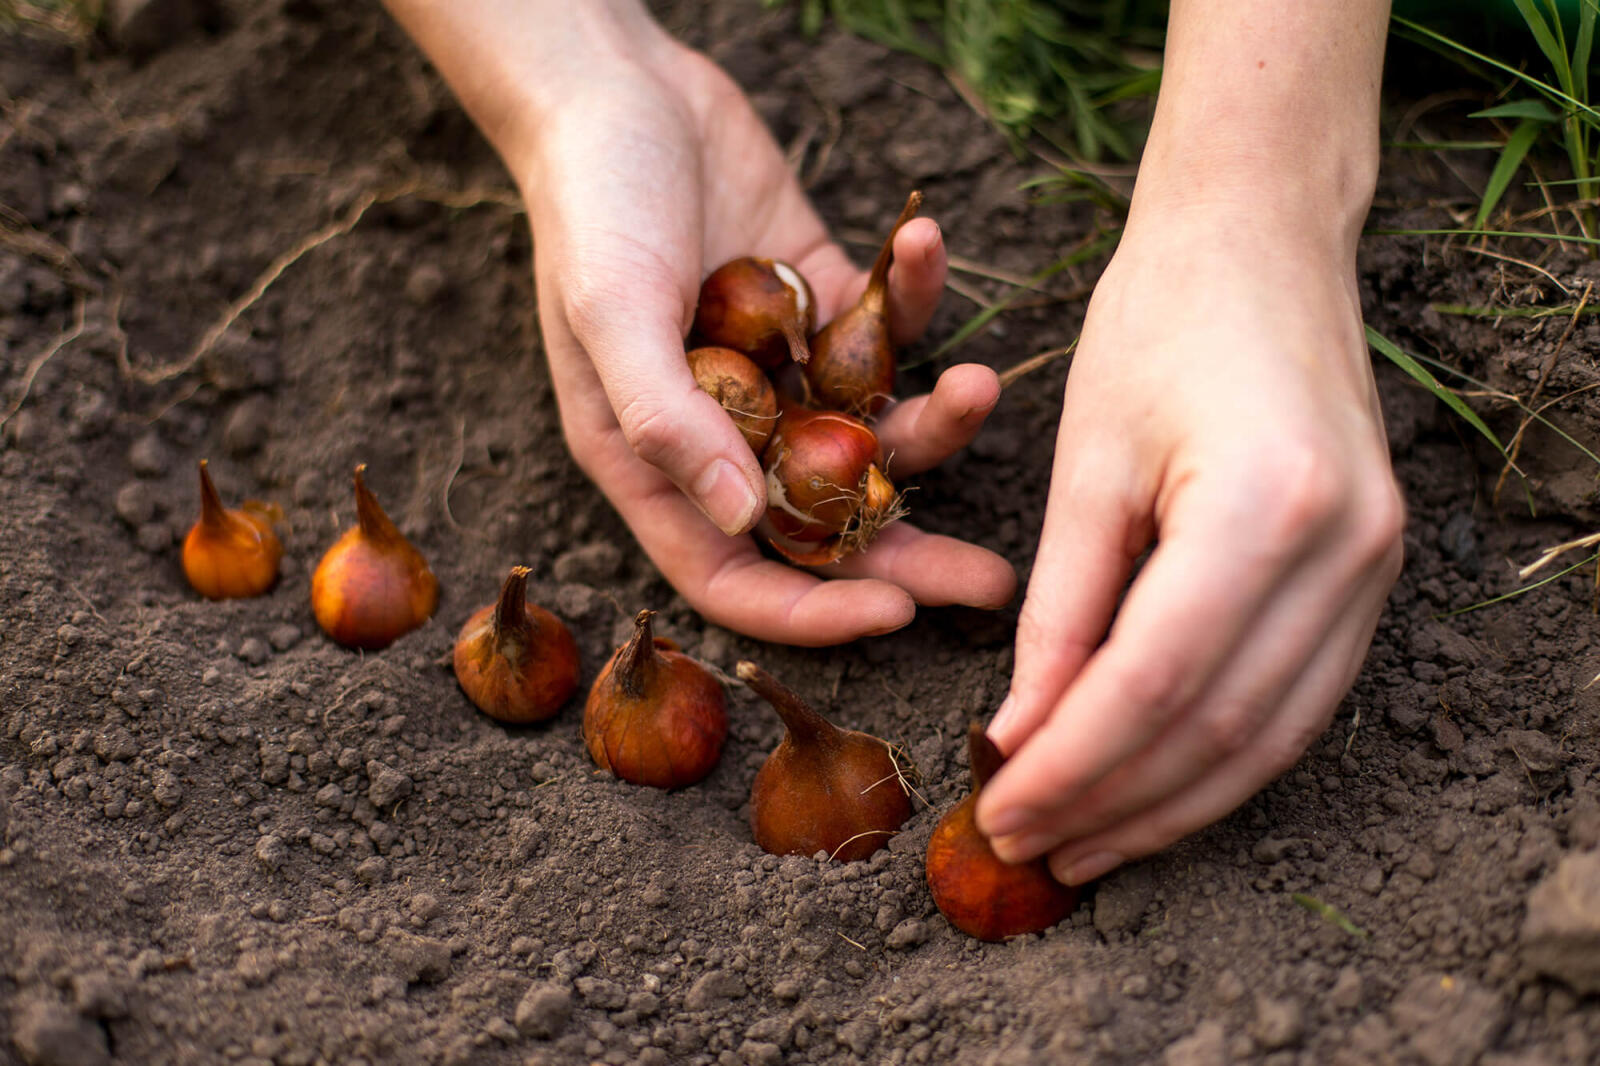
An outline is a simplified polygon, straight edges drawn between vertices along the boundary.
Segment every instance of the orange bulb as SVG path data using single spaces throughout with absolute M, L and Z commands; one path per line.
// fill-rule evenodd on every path
M 364 482 L 365 463 L 355 468 L 354 483 L 358 521 L 324 554 L 311 579 L 311 602 L 318 624 L 334 641 L 351 648 L 380 649 L 426 622 L 437 605 L 437 581 L 423 557 L 387 516 Z
M 502 722 L 525 724 L 553 718 L 577 687 L 579 651 L 569 629 L 552 613 L 526 601 L 527 566 L 514 566 L 505 580 L 498 601 L 475 612 L 463 626 L 454 648 L 454 669 L 461 687 L 480 710 Z
M 271 525 L 277 509 L 250 500 L 240 509 L 225 509 L 209 475 L 205 459 L 198 462 L 202 514 L 186 535 L 182 551 L 182 567 L 193 589 L 209 599 L 254 597 L 267 591 L 275 581 L 283 548 Z
M 1048 929 L 1070 913 L 1078 901 L 1079 891 L 1055 881 L 1043 859 L 1011 865 L 1000 859 L 975 824 L 975 807 L 980 790 L 1005 760 L 978 723 L 969 728 L 968 744 L 974 791 L 936 825 L 928 846 L 925 865 L 926 879 L 936 906 L 955 927 L 978 939 L 994 941 Z

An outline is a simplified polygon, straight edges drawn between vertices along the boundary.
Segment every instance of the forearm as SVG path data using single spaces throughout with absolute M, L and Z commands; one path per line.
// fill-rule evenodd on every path
M 598 84 L 621 63 L 650 63 L 675 45 L 636 0 L 383 0 L 391 12 L 434 63 L 480 129 L 513 168 L 530 150 L 542 117 L 561 104 L 577 86 Z
M 1279 214 L 1300 225 L 1309 211 L 1329 237 L 1340 240 L 1352 251 L 1375 184 L 1378 156 L 1378 102 L 1389 2 L 1381 0 L 1173 0 L 1162 87 L 1134 198 L 1134 215 L 1162 215 L 1191 206 L 1256 215 Z

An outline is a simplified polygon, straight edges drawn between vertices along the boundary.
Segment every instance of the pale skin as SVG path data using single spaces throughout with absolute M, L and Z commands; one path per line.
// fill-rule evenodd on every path
M 1011 759 L 984 791 L 978 823 L 1008 860 L 1047 856 L 1057 877 L 1078 883 L 1161 848 L 1224 815 L 1293 763 L 1324 727 L 1356 674 L 1399 565 L 1403 509 L 1390 467 L 1356 299 L 1355 246 L 1377 174 L 1377 100 L 1387 0 L 1173 0 L 1162 92 L 1123 241 L 1097 287 L 1066 388 L 1044 530 L 1019 624 L 1012 691 L 989 730 Z M 567 438 L 580 465 L 612 502 L 662 573 L 706 618 L 765 640 L 823 646 L 905 626 L 919 605 L 1003 606 L 1015 592 L 1011 566 L 988 550 L 897 522 L 864 554 L 815 573 L 765 559 L 747 534 L 763 509 L 760 467 L 729 419 L 692 383 L 681 354 L 700 279 L 721 261 L 752 252 L 791 261 L 814 285 L 823 322 L 858 296 L 866 276 L 830 238 L 743 94 L 711 62 L 670 40 L 634 0 L 387 1 L 439 68 L 519 181 L 533 226 L 540 319 Z M 931 394 L 895 404 L 878 426 L 898 476 L 930 467 L 971 441 L 1000 395 L 993 371 L 969 364 L 944 371 Z M 893 333 L 903 342 L 926 327 L 947 267 L 938 225 L 921 219 L 900 231 L 890 280 Z M 1153 543 L 1152 555 L 1127 589 L 1135 559 Z M 905 190 L 884 190 L 886 220 Z

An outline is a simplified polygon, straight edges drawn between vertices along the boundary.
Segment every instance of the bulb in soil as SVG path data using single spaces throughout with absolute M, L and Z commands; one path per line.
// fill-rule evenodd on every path
M 911 814 L 910 796 L 900 769 L 884 740 L 864 733 L 841 729 L 813 710 L 798 696 L 753 663 L 744 660 L 737 665 L 738 678 L 774 707 L 785 724 L 785 736 L 757 773 L 751 793 L 752 831 L 757 844 L 770 853 L 808 855 L 823 852 L 840 862 L 866 858 L 884 846 Z
M 181 563 L 190 585 L 208 599 L 253 597 L 268 591 L 276 580 L 283 546 L 271 527 L 277 509 L 249 500 L 239 509 L 225 508 L 209 475 L 207 460 L 198 461 L 201 513 L 184 540 Z
M 883 245 L 872 268 L 866 288 L 857 304 L 834 319 L 811 340 L 811 357 L 804 369 L 816 404 L 866 417 L 877 414 L 891 398 L 895 379 L 895 355 L 890 338 L 888 311 L 888 272 L 893 259 L 893 242 L 900 229 L 917 214 L 923 195 L 914 190 Z
M 705 778 L 719 760 L 728 729 L 725 692 L 715 677 L 696 661 L 678 651 L 674 642 L 653 637 L 650 611 L 639 612 L 633 637 L 613 655 L 593 684 L 585 707 L 583 732 L 586 745 L 596 764 L 628 782 L 666 789 L 680 788 Z
M 326 551 L 311 578 L 311 598 L 314 615 L 322 629 L 335 641 L 347 647 L 369 650 L 381 649 L 430 618 L 437 603 L 437 581 L 420 552 L 399 531 L 364 484 L 364 464 L 357 467 L 353 476 L 358 523 L 347 531 Z
M 778 403 L 772 383 L 754 362 L 731 348 L 703 347 L 687 351 L 686 360 L 699 387 L 719 403 L 730 416 L 756 456 L 761 454 L 772 434 L 777 415 Z
M 953 925 L 977 939 L 994 941 L 1048 929 L 1072 911 L 1080 892 L 1053 879 L 1043 859 L 1012 865 L 1000 860 L 975 824 L 975 807 L 980 790 L 1005 761 L 978 723 L 969 728 L 968 746 L 973 778 L 973 792 L 940 820 L 930 840 L 925 863 L 926 879 L 936 905 Z
M 841 412 L 789 407 L 782 411 L 763 456 L 768 498 L 767 523 L 776 535 L 767 537 L 774 548 L 791 560 L 806 566 L 827 563 L 868 546 L 882 528 L 905 514 L 902 498 L 883 471 L 883 453 L 876 434 L 863 421 Z
M 772 371 L 789 359 L 803 363 L 810 357 L 805 341 L 816 325 L 815 300 L 809 285 L 792 265 L 768 258 L 742 257 L 719 266 L 702 283 L 691 335 L 697 345 L 727 347 L 743 353 L 764 370 Z
M 571 632 L 554 614 L 526 600 L 527 567 L 515 566 L 506 579 L 497 602 L 478 609 L 465 623 L 454 646 L 453 667 L 462 689 L 479 709 L 500 721 L 523 725 L 554 717 L 575 690 L 578 677 L 578 651 Z

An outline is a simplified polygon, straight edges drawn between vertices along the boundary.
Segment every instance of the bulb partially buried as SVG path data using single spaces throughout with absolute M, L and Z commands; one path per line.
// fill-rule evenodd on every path
M 481 711 L 500 721 L 520 725 L 554 717 L 575 690 L 578 677 L 578 649 L 567 626 L 551 612 L 526 600 L 526 581 L 531 569 L 514 565 L 506 579 L 497 602 L 477 610 L 465 623 L 454 646 L 453 667 L 462 689 Z
M 311 584 L 312 609 L 320 626 L 333 640 L 348 647 L 369 650 L 381 649 L 430 618 L 437 604 L 437 580 L 421 555 L 387 516 L 364 482 L 364 463 L 354 470 L 354 487 L 358 521 L 327 550 L 313 574 Z
M 750 661 L 741 661 L 736 668 L 738 678 L 774 707 L 785 724 L 785 736 L 757 773 L 751 793 L 751 826 L 756 843 L 769 853 L 807 855 L 825 851 L 832 859 L 845 862 L 865 858 L 882 848 L 911 814 L 911 803 L 902 772 L 885 741 L 865 733 L 841 729 L 816 712 L 797 695 Z
M 993 941 L 1045 930 L 1073 911 L 1080 892 L 1053 879 L 1043 859 L 1014 865 L 1001 861 L 975 824 L 975 809 L 979 792 L 1005 760 L 979 723 L 969 727 L 968 747 L 973 779 L 973 792 L 940 820 L 929 842 L 925 866 L 927 883 L 937 907 L 953 925 L 977 939 Z
M 184 540 L 181 562 L 188 581 L 197 592 L 210 599 L 255 597 L 269 590 L 276 580 L 283 547 L 272 528 L 277 509 L 249 500 L 238 510 L 225 508 L 209 475 L 207 459 L 198 463 L 201 513 Z
M 768 498 L 767 523 L 779 535 L 766 537 L 773 547 L 791 561 L 803 565 L 823 565 L 868 546 L 884 526 L 906 514 L 902 497 L 883 471 L 884 459 L 877 435 L 858 418 L 839 412 L 787 407 L 781 413 L 763 456 Z
M 777 397 L 771 382 L 753 361 L 733 349 L 713 346 L 692 349 L 686 353 L 687 362 L 699 387 L 719 403 L 732 419 L 755 455 L 760 456 L 772 434 L 778 411 Z
M 727 347 L 743 353 L 764 370 L 771 371 L 781 366 L 787 357 L 804 364 L 809 357 L 806 339 L 816 327 L 815 300 L 809 285 L 793 266 L 778 260 L 746 256 L 729 261 L 712 272 L 701 285 L 691 336 L 698 345 Z
M 811 356 L 804 369 L 815 401 L 825 407 L 865 417 L 877 414 L 891 398 L 895 379 L 895 356 L 890 337 L 888 311 L 888 272 L 892 262 L 894 239 L 905 224 L 915 217 L 923 198 L 920 190 L 912 192 L 874 262 L 865 291 L 856 305 L 838 316 L 810 340 Z
M 651 622 L 654 612 L 645 609 L 636 616 L 634 636 L 613 655 L 594 682 L 585 705 L 583 733 L 588 750 L 597 765 L 632 783 L 671 790 L 702 780 L 719 761 L 728 728 L 725 691 L 715 677 L 696 661 L 678 651 L 673 641 L 654 637 Z

